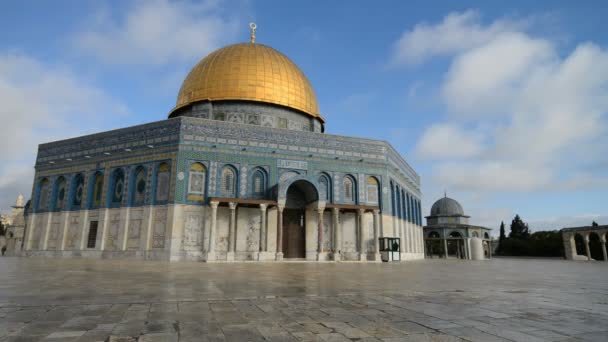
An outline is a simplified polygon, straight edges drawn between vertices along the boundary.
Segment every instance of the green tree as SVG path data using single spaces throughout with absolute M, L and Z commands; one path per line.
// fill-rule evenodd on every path
M 502 253 L 504 243 L 506 240 L 505 228 L 504 221 L 501 221 L 500 229 L 499 242 L 497 250 L 497 253 L 500 254 Z
M 597 222 L 595 221 L 593 221 L 592 224 L 592 226 L 596 227 L 599 226 Z
M 511 224 L 510 229 L 511 230 L 509 236 L 510 239 L 528 239 L 530 236 L 528 225 L 528 224 L 523 221 L 520 217 L 519 215 L 516 215 Z

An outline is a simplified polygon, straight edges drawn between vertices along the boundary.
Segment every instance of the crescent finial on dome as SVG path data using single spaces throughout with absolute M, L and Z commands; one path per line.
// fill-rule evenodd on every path
M 250 37 L 250 41 L 251 43 L 255 43 L 255 32 L 257 28 L 257 25 L 253 22 L 252 21 L 249 25 L 251 32 Z

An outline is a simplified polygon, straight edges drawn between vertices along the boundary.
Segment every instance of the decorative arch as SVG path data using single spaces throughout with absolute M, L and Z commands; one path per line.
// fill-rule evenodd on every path
M 449 233 L 449 237 L 452 238 L 462 238 L 462 234 L 460 232 L 456 231 L 452 231 Z
M 170 177 L 171 169 L 169 164 L 165 162 L 161 162 L 158 166 L 156 172 L 155 197 L 155 203 L 166 203 L 169 199 L 170 190 L 171 182 Z
M 332 202 L 332 190 L 331 177 L 326 173 L 324 172 L 319 175 L 318 179 L 320 195 L 319 197 L 327 202 Z
M 343 198 L 344 202 L 351 203 L 356 203 L 357 201 L 357 192 L 356 181 L 354 177 L 350 175 L 346 175 L 343 177 L 342 184 L 342 188 Z
M 307 180 L 299 179 L 301 180 L 296 180 L 289 185 L 286 190 L 286 198 L 285 207 L 292 209 L 301 209 L 305 207 L 309 204 L 314 202 L 319 201 L 319 194 L 318 187 L 314 184 Z
M 148 184 L 147 170 L 144 166 L 140 165 L 135 168 L 132 173 L 130 179 L 131 179 L 129 192 L 130 194 L 129 202 L 131 205 L 138 206 L 145 204 L 146 196 L 146 191 Z
M 472 237 L 479 238 L 479 233 L 475 231 L 473 231 L 471 235 Z
M 287 197 L 287 192 L 291 185 L 297 182 L 302 181 L 309 183 L 313 186 L 315 191 L 317 195 L 317 200 L 319 199 L 318 195 L 320 192 L 317 177 L 313 176 L 302 175 L 298 175 L 289 178 L 289 179 L 283 181 L 278 184 L 278 190 L 277 199 L 280 201 L 285 201 Z
M 70 210 L 76 210 L 81 208 L 84 191 L 84 175 L 81 173 L 77 173 L 74 177 L 72 181 L 71 191 L 69 196 L 70 200 Z
M 223 197 L 236 197 L 236 194 L 238 174 L 236 168 L 231 165 L 225 165 L 222 169 L 220 175 L 220 183 L 219 181 L 220 188 L 220 192 Z
M 379 181 L 376 177 L 372 176 L 368 176 L 366 180 L 366 190 L 367 202 L 376 204 L 379 203 L 379 197 L 380 199 L 379 190 Z
M 440 238 L 440 236 L 439 232 L 435 231 L 430 231 L 432 232 L 429 232 L 427 236 L 429 237 L 427 238 Z
M 268 177 L 266 172 L 263 168 L 257 167 L 252 169 L 251 176 L 251 194 L 253 198 L 265 198 L 268 187 Z
M 102 204 L 103 180 L 104 177 L 102 171 L 97 171 L 91 175 L 88 192 L 88 202 L 87 207 L 90 209 L 95 209 L 99 208 Z
M 121 205 L 123 198 L 125 194 L 125 174 L 123 168 L 115 168 L 111 174 L 109 192 L 107 197 L 110 207 L 117 207 Z
M 53 211 L 60 211 L 65 209 L 65 205 L 67 201 L 68 191 L 66 178 L 63 176 L 61 176 L 56 179 L 54 188 L 53 193 L 53 198 L 51 202 L 53 206 Z
M 484 239 L 490 239 L 490 237 L 488 233 L 486 231 L 484 234 Z
M 45 211 L 49 209 L 50 195 L 51 190 L 50 186 L 50 182 L 48 178 L 42 178 L 39 183 L 37 193 L 38 193 L 36 206 L 36 210 Z
M 192 201 L 203 201 L 205 197 L 207 178 L 207 170 L 204 164 L 197 162 L 195 162 L 190 165 L 189 171 L 188 182 L 187 200 Z
M 604 260 L 604 258 L 602 248 L 602 243 L 599 234 L 595 232 L 591 232 L 589 235 L 589 247 L 591 258 L 594 260 Z

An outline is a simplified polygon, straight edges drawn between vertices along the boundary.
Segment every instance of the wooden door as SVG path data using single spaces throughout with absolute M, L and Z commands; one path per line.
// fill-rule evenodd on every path
M 304 214 L 304 210 L 285 209 L 283 215 L 283 227 L 284 231 L 283 238 L 283 250 L 284 258 L 305 258 L 305 237 Z

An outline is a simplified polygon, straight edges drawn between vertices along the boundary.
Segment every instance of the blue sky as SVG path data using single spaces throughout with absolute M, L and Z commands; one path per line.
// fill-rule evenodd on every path
M 4 161 L 0 168 L 0 208 L 6 210 L 19 191 L 29 197 L 37 143 L 164 119 L 174 104 L 180 84 L 191 67 L 209 52 L 224 45 L 248 40 L 248 22 L 258 23 L 257 41 L 282 51 L 302 68 L 315 90 L 330 133 L 390 140 L 422 177 L 424 212 L 444 191 L 461 202 L 474 223 L 497 227 L 501 220 L 509 221 L 516 212 L 538 229 L 590 223 L 592 219 L 608 224 L 608 115 L 608 36 L 603 29 L 608 3 L 599 1 L 512 1 L 506 2 L 464 1 L 427 2 L 292 1 L 151 1 L 4 1 L 0 3 L 0 102 L 2 153 Z

